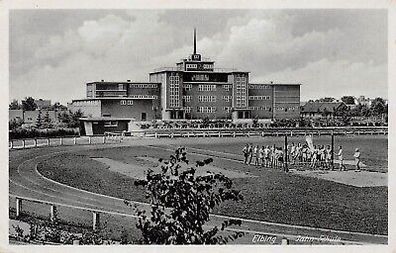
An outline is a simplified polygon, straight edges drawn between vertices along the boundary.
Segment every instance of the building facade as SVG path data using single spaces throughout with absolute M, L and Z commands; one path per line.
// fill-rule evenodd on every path
M 196 38 L 194 29 L 194 49 L 191 55 L 176 63 L 175 67 L 163 67 L 155 70 L 149 74 L 149 82 L 145 83 L 137 82 L 106 82 L 105 81 L 86 83 L 86 99 L 73 100 L 71 107 L 72 111 L 81 110 L 86 117 L 108 122 L 113 118 L 121 118 L 133 121 L 148 121 L 156 119 L 163 120 L 187 120 L 204 118 L 230 120 L 236 121 L 256 118 L 269 120 L 298 118 L 300 111 L 300 84 L 249 83 L 249 72 L 233 69 L 215 68 L 215 62 L 196 53 Z

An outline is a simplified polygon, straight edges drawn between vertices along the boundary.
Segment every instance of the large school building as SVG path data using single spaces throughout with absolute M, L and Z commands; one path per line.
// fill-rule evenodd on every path
M 262 120 L 290 119 L 299 117 L 300 93 L 300 84 L 288 83 L 249 83 L 249 72 L 233 69 L 215 68 L 215 62 L 202 56 L 196 52 L 196 35 L 194 29 L 194 49 L 191 55 L 176 63 L 175 67 L 163 67 L 155 70 L 149 74 L 149 82 L 133 82 L 129 80 L 125 82 L 103 81 L 91 82 L 86 84 L 86 98 L 73 100 L 70 106 L 73 111 L 81 110 L 85 116 L 82 120 L 87 134 L 94 133 L 100 133 L 107 130 L 119 131 L 130 130 L 134 122 L 157 120 L 190 120 L 207 118 L 212 119 L 228 119 L 237 122 L 255 118 Z

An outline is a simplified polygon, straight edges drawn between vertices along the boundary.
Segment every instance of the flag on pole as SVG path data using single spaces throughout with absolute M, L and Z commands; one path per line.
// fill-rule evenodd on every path
M 312 137 L 311 135 L 307 136 L 306 137 L 306 142 L 309 148 L 312 150 L 314 149 Z

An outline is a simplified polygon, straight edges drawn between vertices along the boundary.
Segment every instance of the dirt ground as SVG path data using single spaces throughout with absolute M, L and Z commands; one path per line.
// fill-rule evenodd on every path
M 125 163 L 111 159 L 102 157 L 91 158 L 107 165 L 111 171 L 114 171 L 135 179 L 145 179 L 147 169 L 150 168 L 157 173 L 161 171 L 160 165 L 157 158 L 149 157 L 136 157 L 134 163 Z M 198 176 L 206 175 L 208 171 L 214 173 L 221 173 L 226 176 L 230 178 L 238 178 L 255 177 L 247 172 L 241 172 L 228 170 L 215 166 L 209 164 L 202 170 L 197 169 L 196 174 Z M 149 166 L 153 164 L 156 166 Z M 182 166 L 182 170 L 184 169 Z
M 360 187 L 386 186 L 387 186 L 388 182 L 388 174 L 384 173 L 364 171 L 357 172 L 353 170 L 345 171 L 314 171 L 308 170 L 302 171 L 294 170 L 291 172 L 300 175 L 312 177 L 319 178 L 353 186 Z

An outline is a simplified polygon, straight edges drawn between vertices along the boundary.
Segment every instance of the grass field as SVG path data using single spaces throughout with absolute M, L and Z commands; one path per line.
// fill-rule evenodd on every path
M 388 140 L 387 136 L 371 136 L 367 135 L 365 136 L 354 136 L 350 137 L 346 136 L 335 136 L 335 141 L 334 146 L 337 153 L 339 145 L 343 146 L 344 159 L 348 160 L 348 159 L 352 160 L 355 148 L 359 148 L 361 152 L 361 156 L 362 162 L 369 166 L 373 167 L 388 168 Z M 204 149 L 238 154 L 242 154 L 242 148 L 247 143 L 251 143 L 255 145 L 275 145 L 280 147 L 284 145 L 284 137 L 266 137 L 262 138 L 245 138 L 244 141 L 236 142 L 226 145 L 223 143 L 193 144 L 188 146 Z M 313 137 L 313 141 L 315 145 L 331 145 L 331 136 L 322 136 L 320 137 Z M 288 137 L 288 143 L 305 143 L 305 138 L 301 136 L 302 137 Z
M 271 169 L 261 169 L 251 166 L 244 165 L 233 161 L 214 159 L 214 165 L 226 169 L 248 172 L 259 177 L 233 179 L 235 187 L 240 190 L 244 196 L 244 200 L 237 203 L 231 202 L 225 203 L 217 209 L 215 213 L 275 222 L 364 232 L 382 234 L 388 234 L 387 223 L 387 187 L 354 187 L 325 180 L 284 173 L 280 171 Z M 126 163 L 137 159 L 134 157 L 147 155 L 168 158 L 169 151 L 147 147 L 123 147 L 80 152 L 76 154 L 64 154 L 39 165 L 39 171 L 46 176 L 63 183 L 90 191 L 127 199 L 139 201 L 145 201 L 142 189 L 135 188 L 133 179 L 109 170 L 101 163 L 91 160 L 90 156 L 105 157 Z M 344 145 L 345 156 L 359 144 L 364 158 L 367 151 L 372 155 L 362 159 L 368 164 L 376 165 L 379 160 L 384 167 L 387 163 L 387 141 L 381 138 L 345 138 L 341 140 L 337 136 L 335 145 Z M 202 144 L 193 146 L 214 150 L 239 153 L 244 141 L 240 143 L 235 142 L 229 145 L 219 144 Z M 260 144 L 265 140 L 270 144 L 276 141 L 280 146 L 283 140 L 275 138 L 255 139 L 251 138 L 251 142 Z M 202 159 L 202 157 L 190 155 L 191 160 Z M 325 141 L 321 139 L 313 141 Z

